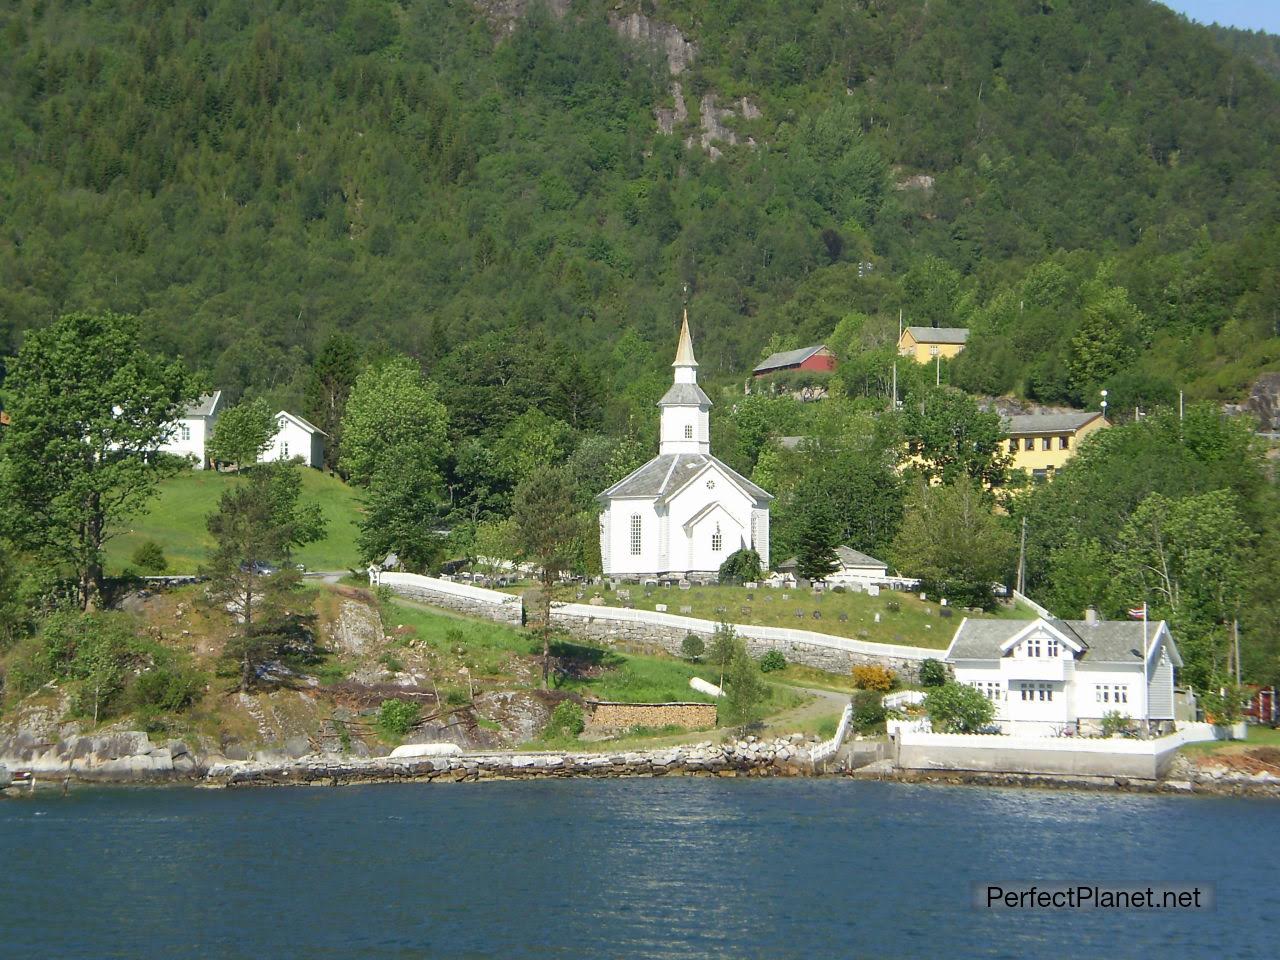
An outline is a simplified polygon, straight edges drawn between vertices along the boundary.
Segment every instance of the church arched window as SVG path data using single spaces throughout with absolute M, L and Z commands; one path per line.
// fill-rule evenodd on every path
M 723 536 L 721 531 L 717 525 L 717 527 L 711 536 L 711 545 L 712 551 L 717 553 L 722 551 L 723 547 Z
M 631 555 L 636 556 L 640 555 L 642 551 L 642 517 L 638 514 L 633 514 L 630 519 L 630 551 Z

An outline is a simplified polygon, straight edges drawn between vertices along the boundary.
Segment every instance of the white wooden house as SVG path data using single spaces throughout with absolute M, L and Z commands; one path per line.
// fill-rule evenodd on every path
M 714 580 L 726 557 L 742 547 L 756 550 L 767 568 L 769 555 L 769 494 L 711 454 L 709 414 L 711 401 L 697 383 L 695 361 L 686 313 L 681 329 L 674 363 L 674 383 L 660 401 L 660 454 L 597 496 L 601 505 L 600 542 L 604 575 L 629 579 L 660 578 Z
M 825 581 L 829 586 L 842 585 L 861 586 L 888 582 L 887 564 L 855 549 L 844 545 L 834 548 L 839 566 Z M 795 583 L 797 578 L 798 557 L 791 557 L 778 565 L 776 569 L 782 582 Z
M 324 463 L 325 443 L 327 436 L 323 431 L 299 416 L 283 410 L 276 415 L 277 431 L 266 449 L 259 457 L 259 462 L 284 461 L 299 458 L 306 465 L 320 469 Z
M 1004 733 L 1047 736 L 1098 733 L 1105 715 L 1117 713 L 1152 731 L 1167 729 L 1174 721 L 1174 670 L 1183 664 L 1166 622 L 1102 621 L 1090 612 L 1085 620 L 1061 620 L 1042 617 L 1031 621 L 965 619 L 957 630 L 944 658 L 952 666 L 957 681 L 977 688 L 995 704 L 995 718 Z
M 166 438 L 159 447 L 161 451 L 191 459 L 195 469 L 205 469 L 208 465 L 206 446 L 222 408 L 222 392 L 220 390 L 202 396 L 184 411 L 177 421 L 173 423 Z

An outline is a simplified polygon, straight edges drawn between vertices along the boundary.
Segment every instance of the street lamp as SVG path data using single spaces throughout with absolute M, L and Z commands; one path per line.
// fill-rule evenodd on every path
M 1101 395 L 1101 412 L 1104 419 L 1106 417 L 1107 401 L 1108 392 L 1105 388 L 1100 391 Z

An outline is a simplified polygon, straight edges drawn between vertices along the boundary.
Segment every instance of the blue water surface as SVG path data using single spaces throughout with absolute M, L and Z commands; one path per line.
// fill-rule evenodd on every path
M 0 955 L 58 958 L 307 958 L 807 958 L 1272 958 L 1280 902 L 1280 806 L 1271 801 L 929 786 L 835 780 L 660 779 L 547 781 L 226 791 L 80 788 L 69 795 L 0 801 Z M 973 882 L 1212 886 L 1216 906 L 1201 912 L 991 912 L 971 907 Z

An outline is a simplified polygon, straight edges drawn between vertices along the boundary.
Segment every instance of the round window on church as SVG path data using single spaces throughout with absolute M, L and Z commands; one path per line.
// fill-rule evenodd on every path
M 706 483 L 707 489 L 711 490 L 715 488 L 716 484 L 714 479 L 709 479 Z

